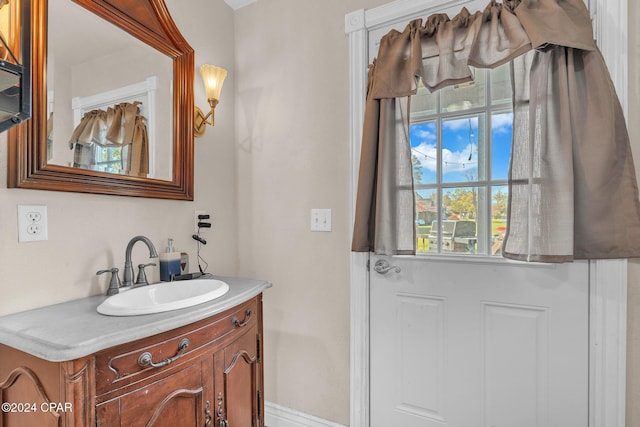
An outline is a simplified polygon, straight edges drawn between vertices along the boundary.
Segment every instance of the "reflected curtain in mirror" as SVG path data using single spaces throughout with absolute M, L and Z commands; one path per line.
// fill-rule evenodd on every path
M 107 171 L 121 171 L 128 175 L 146 177 L 149 172 L 149 152 L 148 135 L 145 117 L 140 114 L 139 103 L 121 103 L 107 109 L 108 110 L 95 109 L 88 112 L 84 115 L 80 123 L 75 129 L 69 141 L 69 146 L 74 152 L 74 166 L 87 169 L 102 170 L 105 163 L 109 164 Z M 108 153 L 107 149 L 115 149 L 118 154 L 115 159 L 107 158 L 101 158 L 101 153 Z

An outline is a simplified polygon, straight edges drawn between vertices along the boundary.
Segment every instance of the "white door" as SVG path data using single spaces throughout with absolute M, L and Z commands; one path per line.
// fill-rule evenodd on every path
M 490 262 L 437 261 L 404 257 L 382 258 L 373 256 L 371 276 L 371 427 L 424 427 L 439 426 L 464 427 L 584 427 L 588 425 L 589 319 L 589 276 L 587 261 L 553 266 L 545 265 L 527 266 Z M 374 271 L 373 264 L 381 259 L 401 269 L 381 274 Z
M 450 91 L 438 98 L 420 89 L 412 104 L 410 132 L 415 174 L 418 251 L 424 254 L 414 257 L 371 257 L 370 291 L 370 418 L 372 427 L 584 427 L 589 425 L 589 266 L 587 262 L 559 265 L 528 265 L 506 262 L 491 256 L 500 246 L 505 224 L 499 210 L 506 212 L 504 201 L 510 140 L 510 112 L 511 100 L 508 69 L 476 70 L 474 85 Z M 472 12 L 486 7 L 486 1 L 469 0 L 444 9 L 436 3 L 420 17 L 442 12 L 455 16 L 464 5 Z M 409 19 L 369 31 L 369 63 L 375 56 L 379 39 L 393 27 L 401 31 Z M 476 236 L 461 235 L 457 245 L 455 232 L 448 230 L 454 223 L 478 226 Z M 375 272 L 374 264 L 381 260 L 398 267 L 383 274 Z M 466 193 L 467 207 L 461 207 Z M 475 253 L 461 256 L 458 251 Z

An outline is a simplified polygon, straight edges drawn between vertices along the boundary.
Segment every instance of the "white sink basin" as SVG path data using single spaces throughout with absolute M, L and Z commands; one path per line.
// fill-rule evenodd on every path
M 109 297 L 96 308 L 99 313 L 112 316 L 128 316 L 149 314 L 169 311 L 189 307 L 219 298 L 228 292 L 229 286 L 225 282 L 214 279 L 195 279 L 191 280 L 172 282 L 165 282 L 131 289 Z

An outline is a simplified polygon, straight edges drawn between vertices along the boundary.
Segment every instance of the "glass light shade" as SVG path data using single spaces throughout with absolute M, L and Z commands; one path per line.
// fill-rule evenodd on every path
M 219 100 L 221 90 L 224 81 L 227 75 L 227 71 L 222 68 L 205 64 L 200 68 L 201 75 L 204 83 L 207 99 L 212 99 Z

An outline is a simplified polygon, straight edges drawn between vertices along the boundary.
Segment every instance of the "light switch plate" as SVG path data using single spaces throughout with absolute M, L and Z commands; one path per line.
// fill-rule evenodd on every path
M 311 223 L 310 227 L 311 231 L 331 232 L 331 209 L 311 209 Z

